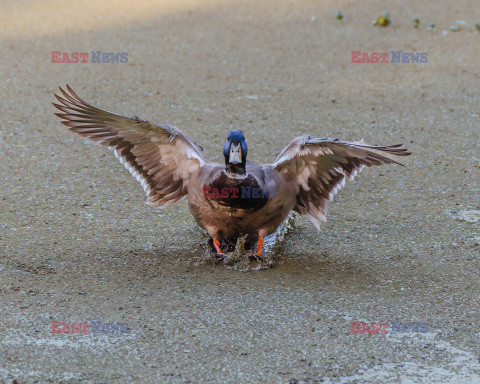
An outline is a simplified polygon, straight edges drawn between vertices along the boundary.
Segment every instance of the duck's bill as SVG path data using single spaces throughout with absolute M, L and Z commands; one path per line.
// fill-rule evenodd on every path
M 234 164 L 241 164 L 242 162 L 242 158 L 241 147 L 239 143 L 238 145 L 232 144 L 231 146 L 229 158 L 229 163 Z

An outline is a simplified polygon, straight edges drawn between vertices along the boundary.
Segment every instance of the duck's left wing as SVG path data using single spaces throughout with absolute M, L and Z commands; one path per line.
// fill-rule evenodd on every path
M 347 177 L 351 179 L 366 166 L 396 163 L 400 164 L 389 155 L 400 156 L 406 156 L 411 154 L 406 148 L 401 148 L 401 144 L 388 146 L 373 146 L 360 142 L 347 142 L 329 138 L 318 138 L 307 135 L 295 138 L 295 139 L 279 153 L 272 167 L 280 173 L 287 182 L 294 182 L 298 189 L 295 210 L 309 215 L 314 225 L 319 228 L 320 222 L 325 220 L 327 204 L 344 185 Z
M 187 189 L 191 176 L 206 164 L 202 148 L 178 129 L 168 124 L 155 124 L 136 117 L 131 118 L 104 111 L 85 102 L 67 85 L 68 92 L 60 88 L 60 94 L 55 96 L 62 103 L 53 105 L 63 113 L 55 113 L 70 130 L 90 139 L 101 145 L 114 150 L 116 156 L 120 161 L 141 184 L 147 194 L 147 204 L 161 206 L 175 202 L 187 194 Z

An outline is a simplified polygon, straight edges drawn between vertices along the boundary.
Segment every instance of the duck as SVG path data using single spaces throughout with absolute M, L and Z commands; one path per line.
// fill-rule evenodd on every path
M 52 103 L 59 112 L 54 113 L 69 130 L 112 150 L 118 159 L 143 187 L 148 205 L 164 208 L 184 198 L 196 223 L 208 233 L 212 252 L 219 254 L 230 251 L 240 237 L 244 237 L 246 249 L 256 249 L 256 255 L 262 255 L 264 238 L 275 231 L 287 218 L 292 211 L 309 217 L 314 226 L 319 229 L 322 222 L 326 221 L 327 205 L 345 184 L 347 179 L 352 179 L 365 167 L 387 164 L 400 164 L 396 158 L 412 154 L 400 144 L 381 146 L 368 145 L 362 141 L 347 142 L 336 138 L 322 138 L 312 135 L 304 135 L 294 138 L 276 157 L 272 163 L 260 165 L 247 160 L 248 148 L 244 133 L 240 130 L 230 130 L 223 147 L 224 164 L 208 161 L 203 152 L 203 148 L 179 129 L 169 124 L 156 124 L 135 116 L 127 117 L 102 110 L 86 102 L 67 84 L 65 91 L 62 87 L 54 94 L 59 103 Z

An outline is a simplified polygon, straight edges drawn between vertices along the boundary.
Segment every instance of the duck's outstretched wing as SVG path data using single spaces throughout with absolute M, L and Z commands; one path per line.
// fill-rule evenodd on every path
M 68 92 L 60 88 L 59 94 L 54 94 L 61 104 L 52 104 L 63 113 L 55 113 L 70 130 L 77 133 L 113 150 L 120 161 L 141 184 L 146 192 L 148 204 L 160 206 L 177 201 L 187 193 L 187 188 L 191 175 L 199 170 L 206 162 L 202 149 L 186 135 L 176 128 L 167 124 L 154 124 L 136 117 L 130 118 L 101 110 L 85 102 L 67 85 Z
M 280 173 L 287 182 L 295 182 L 298 188 L 296 205 L 294 209 L 298 212 L 308 214 L 315 226 L 319 228 L 320 222 L 325 220 L 327 202 L 332 200 L 335 194 L 344 186 L 346 178 L 353 179 L 365 166 L 398 163 L 389 156 L 406 156 L 411 154 L 406 148 L 401 148 L 401 144 L 388 146 L 371 146 L 361 142 L 347 142 L 329 138 L 318 138 L 306 135 L 295 139 L 279 153 L 272 167 Z

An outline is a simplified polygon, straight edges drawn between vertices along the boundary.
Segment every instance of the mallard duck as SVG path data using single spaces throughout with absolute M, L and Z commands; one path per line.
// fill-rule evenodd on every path
M 295 138 L 278 155 L 272 164 L 259 165 L 247 160 L 248 149 L 244 133 L 237 129 L 229 133 L 222 150 L 226 164 L 216 164 L 206 160 L 201 147 L 178 129 L 168 124 L 155 124 L 137 117 L 127 117 L 104 111 L 85 102 L 67 84 L 67 91 L 61 89 L 55 96 L 61 104 L 52 103 L 62 113 L 55 113 L 70 130 L 113 150 L 116 156 L 141 184 L 146 194 L 146 201 L 149 205 L 165 207 L 187 196 L 189 208 L 197 224 L 208 232 L 215 252 L 219 254 L 234 245 L 239 237 L 245 236 L 249 245 L 256 248 L 257 254 L 261 256 L 264 237 L 274 232 L 287 217 L 292 210 L 308 216 L 317 229 L 325 219 L 327 204 L 344 185 L 347 178 L 353 179 L 365 166 L 399 163 L 389 155 L 404 156 L 411 154 L 399 144 L 387 146 L 373 146 L 360 142 L 348 142 L 332 138 L 322 138 L 306 135 Z

